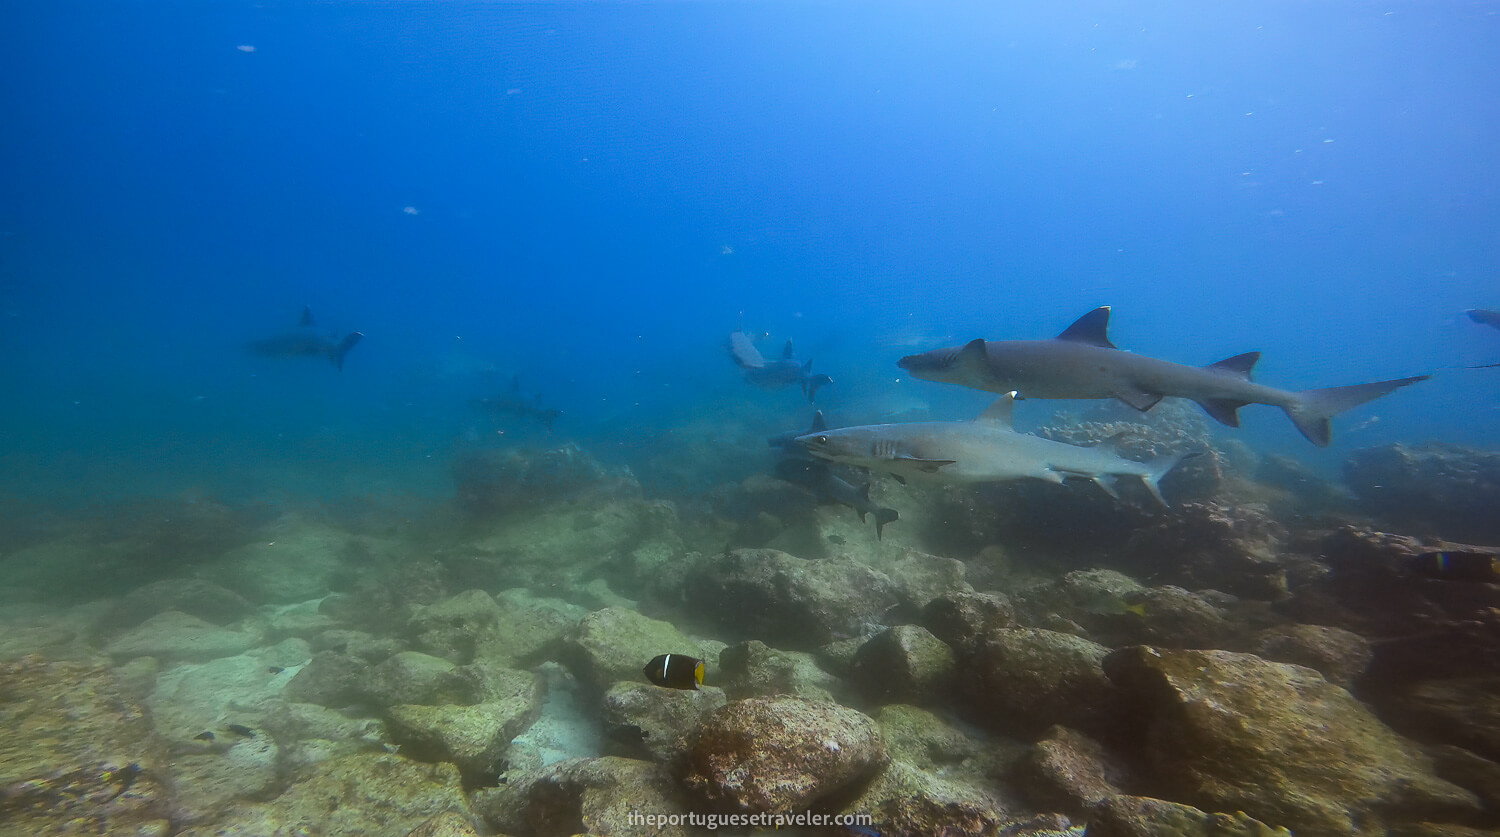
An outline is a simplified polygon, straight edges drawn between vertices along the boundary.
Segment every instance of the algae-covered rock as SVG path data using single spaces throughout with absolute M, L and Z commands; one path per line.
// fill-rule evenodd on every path
M 1018 766 L 1016 777 L 1033 806 L 1040 810 L 1062 811 L 1075 816 L 1082 815 L 1094 806 L 1121 793 L 1120 787 L 1128 784 L 1125 768 L 1097 742 L 1078 731 L 1059 726 L 1051 728 Z
M 1144 731 L 1144 754 L 1152 784 L 1171 796 L 1210 811 L 1242 811 L 1268 824 L 1286 827 L 1305 837 L 1360 834 L 1375 821 L 1460 819 L 1479 810 L 1473 795 L 1435 776 L 1430 761 L 1410 742 L 1393 733 L 1352 696 L 1311 669 L 1266 661 L 1253 655 L 1221 651 L 1177 651 L 1134 646 L 1111 654 L 1105 667 L 1110 677 L 1136 704 Z
M 94 625 L 95 635 L 108 638 L 134 627 L 154 616 L 171 611 L 181 612 L 216 625 L 227 625 L 251 614 L 254 606 L 238 593 L 202 579 L 176 578 L 156 581 L 134 589 L 116 601 Z
M 832 704 L 782 697 L 739 700 L 712 712 L 701 724 L 687 754 L 684 786 L 713 806 L 732 812 L 796 811 L 869 777 L 887 761 L 886 747 L 873 720 L 855 710 Z
M 397 653 L 366 672 L 361 691 L 379 706 L 388 707 L 403 704 L 466 704 L 472 702 L 472 691 L 455 664 L 445 659 L 413 651 Z
M 610 742 L 630 757 L 638 757 L 665 764 L 672 763 L 685 752 L 691 737 L 703 717 L 726 704 L 725 691 L 709 685 L 697 690 L 668 689 L 649 684 L 621 681 L 615 683 L 604 695 L 601 712 L 605 733 Z
M 1317 670 L 1330 682 L 1348 688 L 1364 671 L 1373 656 L 1370 643 L 1358 634 L 1338 628 L 1316 625 L 1293 624 L 1269 628 L 1259 632 L 1251 640 L 1251 651 L 1268 660 L 1305 666 Z
M 364 680 L 369 666 L 364 662 L 343 653 L 332 651 L 323 651 L 314 655 L 310 661 L 297 672 L 286 688 L 286 697 L 291 700 L 316 704 L 332 708 L 338 708 L 352 704 L 364 699 Z
M 477 776 L 496 773 L 495 765 L 512 740 L 535 721 L 542 708 L 542 685 L 534 673 L 477 664 L 454 672 L 468 684 L 441 696 L 454 702 L 433 705 L 401 704 L 387 708 L 385 714 L 392 737 L 408 756 L 426 761 L 447 761 L 456 764 L 466 775 Z
M 619 680 L 644 682 L 643 668 L 653 658 L 663 653 L 684 654 L 712 662 L 723 643 L 694 640 L 667 622 L 652 619 L 632 610 L 606 608 L 587 615 L 570 634 L 564 645 L 565 660 L 582 682 L 600 693 Z
M 1002 629 L 1013 627 L 1015 623 L 1014 610 L 1008 597 L 998 592 L 960 592 L 946 594 L 929 602 L 923 609 L 921 624 L 965 658 L 976 650 L 982 638 Z
M 419 650 L 463 664 L 480 657 L 513 666 L 528 666 L 540 661 L 559 644 L 563 637 L 588 611 L 557 599 L 535 597 L 524 589 L 503 591 L 494 597 L 476 588 L 431 604 L 414 608 L 409 628 Z
M 480 832 L 475 828 L 475 824 L 467 818 L 451 812 L 444 812 L 429 819 L 408 833 L 405 837 L 480 837 Z
M 1285 828 L 1269 826 L 1240 812 L 1230 814 L 1205 812 L 1187 805 L 1147 797 L 1119 795 L 1107 798 L 1092 808 L 1086 837 L 1203 837 L 1292 837 L 1292 833 Z
M 562 835 L 588 834 L 597 837 L 682 837 L 702 831 L 684 825 L 673 825 L 657 820 L 675 816 L 685 821 L 689 810 L 666 768 L 658 764 L 615 757 L 574 759 L 526 773 L 512 774 L 503 786 L 480 789 L 473 794 L 474 806 L 495 829 L 513 834 Z
M 724 648 L 719 654 L 720 684 L 731 699 L 785 695 L 812 700 L 836 702 L 835 695 L 841 695 L 847 690 L 838 678 L 820 668 L 813 656 L 807 653 L 770 648 L 757 639 Z
M 253 602 L 291 604 L 321 597 L 333 590 L 339 575 L 349 569 L 368 571 L 370 563 L 393 559 L 399 551 L 384 541 L 356 535 L 316 522 L 291 518 L 278 523 L 263 538 L 229 551 L 220 559 L 199 569 L 199 575 L 235 592 Z
M 980 639 L 969 663 L 960 671 L 959 690 L 977 716 L 989 726 L 1013 734 L 1031 737 L 1057 723 L 1090 732 L 1103 732 L 1112 729 L 1119 708 L 1115 691 L 1101 664 L 1110 650 L 1086 639 L 1046 630 L 1017 628 L 994 631 Z
M 947 701 L 951 696 L 956 666 L 953 649 L 920 626 L 902 625 L 886 629 L 863 644 L 855 656 L 851 678 L 865 696 L 878 703 L 926 704 Z
M 109 643 L 104 650 L 111 656 L 121 660 L 147 655 L 169 662 L 200 661 L 236 655 L 260 644 L 262 639 L 259 633 L 250 630 L 240 631 L 227 629 L 178 611 L 167 611 L 151 618 Z
M 475 819 L 464 796 L 458 770 L 450 764 L 424 764 L 386 753 L 361 753 L 324 761 L 269 802 L 236 804 L 217 822 L 185 829 L 176 837 L 257 837 L 302 834 L 347 835 L 407 834 L 438 814 L 451 813 L 470 821 Z
M 249 738 L 241 738 L 225 748 L 211 748 L 212 752 L 177 755 L 172 764 L 175 793 L 172 802 L 172 820 L 178 827 L 213 822 L 235 803 L 261 800 L 274 793 L 277 785 L 279 748 L 270 736 L 257 735 Z
M 686 602 L 729 632 L 791 649 L 812 650 L 833 640 L 866 634 L 878 626 L 886 611 L 900 602 L 896 585 L 887 576 L 849 558 L 810 561 L 770 549 L 743 549 L 701 558 L 691 571 L 686 584 Z
M 956 728 L 930 712 L 913 706 L 891 705 L 882 708 L 876 718 L 892 760 L 844 809 L 844 813 L 869 815 L 882 833 L 900 837 L 950 833 L 991 836 L 1011 820 L 1010 812 L 1020 807 L 1015 800 L 1010 799 L 997 778 L 1007 770 L 1008 764 L 1026 749 L 1017 742 L 975 737 Z
M 82 663 L 48 662 L 34 656 L 0 663 L 0 717 L 5 719 L 5 734 L 0 737 L 0 827 L 6 834 L 67 836 L 103 834 L 167 835 L 170 831 L 167 751 L 143 707 L 120 689 L 106 668 Z

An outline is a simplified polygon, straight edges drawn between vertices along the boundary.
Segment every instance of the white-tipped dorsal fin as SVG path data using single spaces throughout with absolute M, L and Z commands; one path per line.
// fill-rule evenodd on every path
M 1017 391 L 1011 391 L 1001 396 L 976 418 L 976 422 L 983 423 L 1009 430 L 1013 430 L 1013 408 L 1017 395 Z
M 1104 348 L 1116 348 L 1111 342 L 1107 335 L 1110 313 L 1110 306 L 1102 306 L 1082 316 L 1059 335 L 1056 339 Z

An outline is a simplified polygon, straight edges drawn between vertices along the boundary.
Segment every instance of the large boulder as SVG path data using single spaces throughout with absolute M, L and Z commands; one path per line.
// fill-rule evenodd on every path
M 142 656 L 154 657 L 166 662 L 203 661 L 236 655 L 260 644 L 264 638 L 255 630 L 231 630 L 178 611 L 166 611 L 150 618 L 108 644 L 104 650 L 118 661 Z
M 819 701 L 837 702 L 837 697 L 845 694 L 847 688 L 839 678 L 820 667 L 814 656 L 805 652 L 787 651 L 769 647 L 757 639 L 724 648 L 718 656 L 723 689 L 730 699 L 784 695 Z
M 1266 661 L 1254 655 L 1221 651 L 1172 651 L 1139 646 L 1113 652 L 1104 664 L 1110 678 L 1134 704 L 1149 776 L 1144 779 L 1164 796 L 1210 811 L 1242 811 L 1268 824 L 1287 827 L 1305 837 L 1330 837 L 1362 833 L 1373 822 L 1410 820 L 1449 820 L 1473 815 L 1479 808 L 1474 796 L 1435 776 L 1431 763 L 1414 744 L 1393 733 L 1350 694 L 1309 668 Z
M 505 785 L 477 790 L 473 796 L 474 806 L 492 826 L 502 832 L 529 835 L 563 835 L 586 834 L 598 837 L 680 837 L 699 832 L 686 826 L 688 808 L 665 766 L 616 757 L 565 760 L 547 767 L 508 776 Z M 665 822 L 674 817 L 677 823 Z
M 1410 446 L 1397 443 L 1355 451 L 1344 464 L 1344 479 L 1358 498 L 1359 508 L 1393 529 L 1457 540 L 1471 540 L 1478 543 L 1500 543 L 1500 520 L 1493 511 L 1500 506 L 1500 452 L 1433 444 Z
M 870 777 L 888 761 L 886 746 L 874 721 L 857 711 L 834 704 L 784 697 L 739 700 L 711 713 L 700 726 L 688 752 L 683 783 L 689 790 L 715 807 L 733 813 L 750 813 L 799 811 L 836 792 L 845 790 Z
M 902 625 L 886 629 L 863 644 L 855 655 L 851 678 L 868 698 L 878 703 L 930 704 L 948 701 L 951 697 L 956 667 L 954 652 L 948 645 L 921 626 Z
M 405 704 L 390 706 L 385 713 L 393 739 L 404 747 L 403 752 L 418 760 L 453 762 L 468 778 L 491 779 L 503 770 L 501 759 L 513 739 L 537 719 L 542 708 L 540 683 L 534 674 L 475 663 L 461 673 L 473 688 L 465 701 L 435 705 Z
M 727 631 L 787 648 L 810 651 L 831 641 L 869 633 L 878 628 L 885 612 L 900 602 L 897 586 L 885 575 L 846 557 L 813 562 L 771 549 L 743 549 L 701 558 L 687 578 L 686 600 Z
M 978 719 L 997 730 L 1024 737 L 1033 737 L 1057 723 L 1095 734 L 1112 733 L 1119 709 L 1115 689 L 1101 666 L 1110 649 L 1079 637 L 1047 630 L 1016 628 L 993 631 L 983 637 L 959 677 L 959 692 Z
M 727 703 L 724 690 L 711 686 L 696 690 L 681 690 L 662 688 L 651 684 L 621 681 L 614 684 L 603 696 L 601 713 L 605 734 L 611 744 L 630 757 L 639 757 L 665 764 L 674 764 L 686 750 L 692 734 L 703 717 Z
M 696 640 L 684 634 L 670 623 L 649 618 L 633 610 L 612 607 L 590 613 L 569 633 L 563 645 L 563 659 L 583 684 L 597 693 L 602 693 L 617 681 L 646 682 L 642 670 L 649 661 L 661 654 L 685 654 L 712 662 L 723 645 L 717 642 Z

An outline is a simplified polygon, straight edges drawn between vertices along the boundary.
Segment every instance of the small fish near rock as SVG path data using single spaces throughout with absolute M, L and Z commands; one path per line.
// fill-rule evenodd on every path
M 705 664 L 703 660 L 686 655 L 676 654 L 662 654 L 652 659 L 643 669 L 646 679 L 657 686 L 682 690 L 697 690 L 704 681 Z

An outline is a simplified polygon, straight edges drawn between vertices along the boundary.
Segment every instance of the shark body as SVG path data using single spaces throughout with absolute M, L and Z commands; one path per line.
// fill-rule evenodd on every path
M 1145 463 L 1121 457 L 1109 441 L 1085 448 L 1016 432 L 1011 421 L 1015 392 L 1005 394 L 973 422 L 922 422 L 858 426 L 813 432 L 793 440 L 813 456 L 831 462 L 862 467 L 916 480 L 967 483 L 1035 479 L 1059 483 L 1070 477 L 1090 479 L 1115 497 L 1114 477 L 1137 476 L 1159 504 L 1168 505 L 1159 490 L 1159 480 L 1182 460 L 1187 454 L 1164 456 Z
M 346 354 L 365 336 L 359 332 L 353 332 L 340 338 L 318 331 L 310 309 L 305 307 L 299 322 L 295 328 L 282 334 L 250 342 L 248 346 L 250 352 L 258 356 L 279 358 L 316 357 L 326 358 L 341 372 Z
M 794 359 L 794 342 L 788 340 L 779 359 L 767 360 L 754 345 L 750 337 L 739 329 L 730 334 L 728 343 L 729 351 L 736 364 L 744 370 L 746 379 L 757 385 L 772 388 L 777 388 L 794 384 L 800 385 L 809 402 L 814 401 L 817 389 L 833 382 L 828 375 L 811 373 L 811 360 L 800 362 Z
M 1305 438 L 1321 447 L 1331 443 L 1331 416 L 1430 377 L 1426 375 L 1356 385 L 1296 392 L 1258 384 L 1250 378 L 1260 352 L 1244 353 L 1205 367 L 1190 366 L 1119 350 L 1108 339 L 1109 306 L 1089 312 L 1054 339 L 1030 341 L 986 341 L 978 338 L 961 347 L 940 349 L 902 358 L 897 364 L 915 377 L 1000 393 L 1016 391 L 1024 398 L 1059 399 L 1116 399 L 1144 412 L 1168 395 L 1195 400 L 1212 418 L 1230 427 L 1239 427 L 1238 408 L 1254 403 L 1281 407 Z

